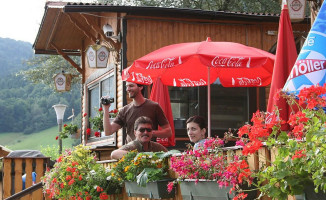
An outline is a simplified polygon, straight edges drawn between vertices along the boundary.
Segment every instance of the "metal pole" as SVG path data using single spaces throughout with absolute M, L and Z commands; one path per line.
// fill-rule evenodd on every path
M 62 151 L 62 140 L 59 136 L 58 142 L 59 146 L 59 155 L 61 155 Z M 62 126 L 63 120 L 61 119 L 62 120 L 59 119 L 57 120 L 59 129 L 59 134 L 62 130 Z
M 207 67 L 208 71 L 208 77 L 207 82 L 208 80 L 207 88 L 208 92 L 207 90 L 208 107 L 208 113 L 207 111 L 208 115 L 208 136 L 210 139 L 211 135 L 211 98 L 210 100 L 211 96 L 210 83 L 210 67 Z

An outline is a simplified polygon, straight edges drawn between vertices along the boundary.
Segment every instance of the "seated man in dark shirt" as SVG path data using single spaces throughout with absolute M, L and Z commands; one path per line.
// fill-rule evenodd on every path
M 112 152 L 111 154 L 111 158 L 114 159 L 118 159 L 122 158 L 125 154 L 129 152 L 129 151 L 136 150 L 139 152 L 157 152 L 162 151 L 167 152 L 167 149 L 162 145 L 158 143 L 151 141 L 152 135 L 152 127 L 153 125 L 151 119 L 147 117 L 143 116 L 141 116 L 135 121 L 134 128 L 134 132 L 136 139 L 129 143 Z

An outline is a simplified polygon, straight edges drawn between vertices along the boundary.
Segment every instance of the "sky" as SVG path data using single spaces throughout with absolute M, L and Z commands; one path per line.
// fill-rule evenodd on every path
M 5 38 L 9 38 L 22 41 L 28 42 L 33 44 L 36 38 L 39 27 L 43 17 L 45 4 L 45 0 L 2 0 L 0 8 L 0 37 Z

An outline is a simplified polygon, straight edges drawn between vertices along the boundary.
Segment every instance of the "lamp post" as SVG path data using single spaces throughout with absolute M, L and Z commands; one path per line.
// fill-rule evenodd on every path
M 55 110 L 56 113 L 57 121 L 59 129 L 59 134 L 62 130 L 62 128 L 64 113 L 67 106 L 63 104 L 57 104 L 52 106 Z M 59 140 L 59 156 L 62 152 L 62 140 L 59 136 L 58 142 Z

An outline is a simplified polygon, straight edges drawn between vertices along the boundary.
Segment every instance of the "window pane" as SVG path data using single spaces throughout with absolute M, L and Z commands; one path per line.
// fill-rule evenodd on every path
M 185 122 L 189 117 L 194 115 L 198 115 L 198 88 L 196 87 L 191 88 L 175 87 L 169 87 L 170 95 L 171 106 L 173 114 L 174 121 L 174 125 L 176 129 L 184 128 L 186 127 Z
M 116 101 L 115 92 L 115 83 L 114 76 L 110 76 L 110 77 L 101 82 L 102 89 L 101 96 L 108 96 L 112 98 Z M 114 104 L 111 104 L 109 110 L 115 109 L 116 107 L 116 103 L 112 103 Z
M 99 85 L 95 86 L 94 88 L 90 89 L 89 96 L 90 94 L 89 100 L 90 98 L 89 117 L 93 117 L 96 116 L 96 112 L 98 109 L 100 104 L 98 103 L 100 102 L 99 95 Z
M 220 129 L 225 130 L 229 128 L 238 128 L 248 121 L 248 88 L 226 88 L 220 85 L 213 84 L 211 87 L 211 121 L 212 129 Z

